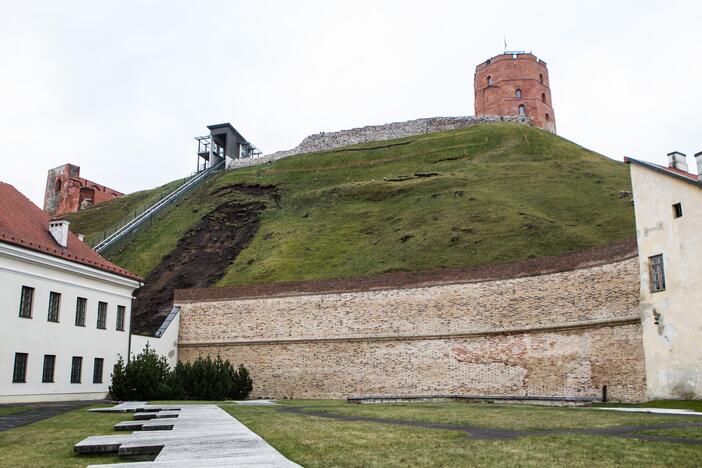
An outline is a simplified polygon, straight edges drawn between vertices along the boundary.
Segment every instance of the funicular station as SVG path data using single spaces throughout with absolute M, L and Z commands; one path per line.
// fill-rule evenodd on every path
M 261 152 L 252 144 L 245 139 L 230 123 L 223 123 L 206 127 L 211 131 L 209 135 L 194 137 L 198 144 L 197 157 L 197 171 L 199 172 L 216 166 L 223 162 L 225 167 L 230 167 L 230 161 L 253 158 L 260 156 Z

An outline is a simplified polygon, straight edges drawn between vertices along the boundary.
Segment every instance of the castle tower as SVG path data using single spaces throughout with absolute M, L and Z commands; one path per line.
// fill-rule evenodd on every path
M 535 126 L 556 134 L 555 117 L 552 104 L 548 72 L 546 63 L 530 53 L 520 52 L 506 52 L 489 59 L 476 66 L 474 78 L 475 106 L 475 115 L 489 115 L 508 116 L 525 115 L 530 118 Z

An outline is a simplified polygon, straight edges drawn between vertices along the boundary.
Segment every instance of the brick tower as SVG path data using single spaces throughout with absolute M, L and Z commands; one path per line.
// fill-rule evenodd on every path
M 489 59 L 476 66 L 474 81 L 475 103 L 475 115 L 489 115 L 508 116 L 525 115 L 531 118 L 534 125 L 556 134 L 555 117 L 552 104 L 548 72 L 546 63 L 530 53 L 520 52 L 506 52 Z

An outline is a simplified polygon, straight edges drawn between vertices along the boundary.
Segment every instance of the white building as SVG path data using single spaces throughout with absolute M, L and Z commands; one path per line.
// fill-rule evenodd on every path
M 669 168 L 629 158 L 624 159 L 630 166 L 634 199 L 641 277 L 641 310 L 648 396 L 652 399 L 681 398 L 702 398 L 702 182 L 699 176 L 689 173 L 684 153 L 669 153 Z M 698 171 L 702 175 L 702 152 L 696 155 Z
M 139 277 L 107 261 L 68 231 L 68 221 L 50 221 L 49 216 L 9 184 L 0 182 L 0 302 L 0 402 L 48 401 L 104 398 L 107 392 L 113 367 L 120 355 L 126 359 L 129 352 L 132 292 L 142 284 Z

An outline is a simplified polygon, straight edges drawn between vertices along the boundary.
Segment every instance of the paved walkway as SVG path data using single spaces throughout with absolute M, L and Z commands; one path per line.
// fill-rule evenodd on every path
M 88 437 L 74 446 L 74 451 L 79 454 L 114 453 L 121 455 L 139 455 L 158 454 L 153 462 L 139 462 L 105 465 L 91 465 L 95 467 L 193 467 L 231 466 L 244 467 L 299 467 L 277 451 L 260 437 L 216 405 L 149 405 L 130 403 L 111 409 L 115 411 L 133 412 L 133 420 L 119 423 L 114 428 L 118 431 L 137 431 L 125 434 Z
M 311 410 L 305 407 L 281 406 L 278 411 L 343 421 L 362 422 L 367 422 L 418 428 L 445 430 L 452 430 L 466 432 L 471 438 L 493 440 L 532 436 L 545 436 L 561 434 L 577 434 L 610 436 L 652 441 L 681 443 L 695 445 L 702 445 L 702 439 L 693 439 L 644 434 L 640 434 L 637 432 L 664 429 L 702 428 L 702 422 L 688 423 L 677 423 L 673 422 L 664 424 L 628 426 L 618 426 L 603 428 L 589 428 L 555 429 L 535 431 L 493 428 L 424 422 L 419 421 L 359 416 L 343 415 Z
M 30 424 L 36 422 L 59 415 L 72 410 L 96 403 L 95 401 L 73 401 L 70 402 L 27 403 L 14 405 L 2 405 L 5 406 L 16 406 L 29 407 L 30 409 L 15 413 L 0 416 L 0 432 Z

